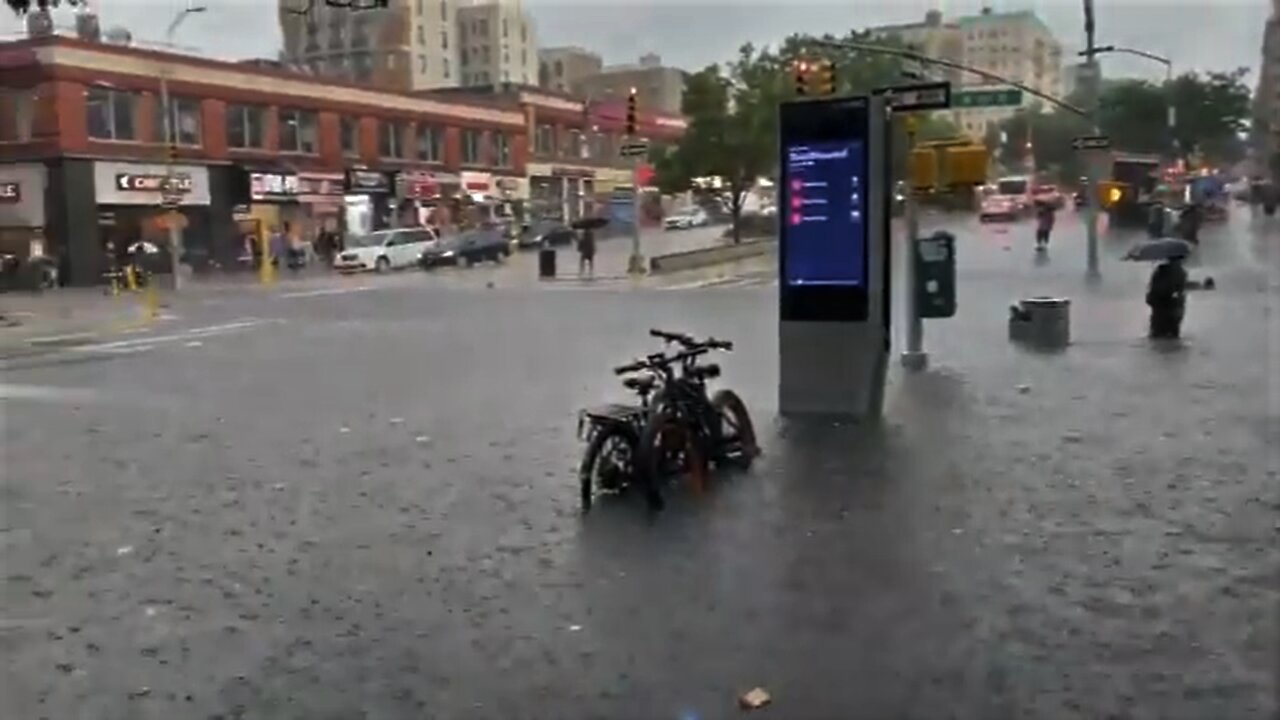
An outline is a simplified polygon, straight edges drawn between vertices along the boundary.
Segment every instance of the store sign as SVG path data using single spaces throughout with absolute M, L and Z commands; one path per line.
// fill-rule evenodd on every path
M 292 174 L 272 173 L 250 173 L 250 191 L 252 200 L 295 200 L 299 192 L 299 184 L 298 177 Z
M 346 176 L 346 191 L 355 194 L 368 193 L 390 193 L 391 185 L 387 174 L 381 172 L 365 170 L 348 170 Z
M 328 175 L 330 174 L 317 175 L 299 174 L 296 178 L 299 195 L 340 196 L 344 194 L 344 179 L 340 174 Z
M 175 175 L 118 173 L 115 177 L 116 188 L 121 191 L 132 192 L 166 192 L 176 194 L 185 194 L 192 192 L 193 184 L 191 176 L 186 174 L 173 174 Z
M 0 203 L 17 203 L 21 201 L 21 184 L 16 182 L 0 182 Z
M 551 170 L 552 176 L 563 177 L 588 178 L 595 176 L 595 171 L 587 168 L 580 168 L 561 166 L 552 166 Z

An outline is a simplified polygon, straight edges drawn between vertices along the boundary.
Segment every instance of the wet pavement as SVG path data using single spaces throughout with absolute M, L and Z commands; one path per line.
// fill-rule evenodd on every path
M 3 377 L 4 477 L 0 541 L 4 718 L 721 718 L 737 716 L 736 695 L 762 685 L 774 698 L 759 718 L 1276 718 L 1280 508 L 1280 385 L 1280 228 L 1236 215 L 1231 226 L 1207 229 L 1199 275 L 1213 274 L 1219 290 L 1191 295 L 1183 343 L 1155 345 L 1144 339 L 1143 267 L 1116 262 L 1130 238 L 1106 240 L 1102 284 L 1085 285 L 1083 235 L 1064 218 L 1047 260 L 1035 261 L 1029 227 L 991 227 L 948 219 L 960 236 L 960 315 L 926 325 L 930 372 L 891 375 L 884 423 L 871 428 L 776 421 L 776 299 L 765 267 L 742 270 L 743 286 L 617 285 L 558 292 L 459 273 L 462 282 L 422 282 L 409 274 L 336 293 L 232 294 L 178 308 L 165 328 L 34 359 L 8 361 Z M 755 415 L 766 454 L 750 474 L 726 478 L 701 499 L 679 494 L 654 526 L 623 505 L 579 517 L 575 487 L 575 409 L 622 395 L 608 368 L 654 347 L 643 331 L 656 325 L 734 339 L 739 351 L 718 360 Z M 1004 337 L 1007 304 L 1040 292 L 1071 296 L 1074 346 L 1057 355 L 1018 351 Z

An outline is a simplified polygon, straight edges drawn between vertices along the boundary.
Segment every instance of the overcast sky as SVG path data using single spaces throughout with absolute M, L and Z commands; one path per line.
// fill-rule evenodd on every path
M 535 21 L 541 46 L 580 45 L 600 52 L 607 62 L 631 62 L 649 50 L 660 54 L 666 63 L 692 69 L 729 58 L 743 41 L 771 45 L 792 32 L 825 33 L 882 24 L 917 21 L 932 7 L 949 16 L 977 13 L 984 0 L 841 0 L 837 2 L 736 0 L 523 0 Z M 1134 47 L 1173 57 L 1177 69 L 1217 70 L 1245 66 L 1256 70 L 1259 64 L 1263 29 L 1271 0 L 1096 0 L 1099 43 Z M 178 44 L 200 52 L 225 58 L 274 57 L 280 45 L 275 0 L 203 0 L 210 12 L 191 18 L 178 33 Z M 172 13 L 188 0 L 94 0 L 106 28 L 123 24 L 140 40 L 160 41 Z M 1036 10 L 1072 54 L 1083 45 L 1082 0 L 986 0 L 997 10 Z M 1108 76 L 1136 75 L 1159 78 L 1163 67 L 1140 59 L 1114 56 L 1103 67 Z M 22 26 L 7 11 L 0 13 L 0 35 L 12 37 Z M 56 10 L 59 24 L 70 23 L 71 10 Z

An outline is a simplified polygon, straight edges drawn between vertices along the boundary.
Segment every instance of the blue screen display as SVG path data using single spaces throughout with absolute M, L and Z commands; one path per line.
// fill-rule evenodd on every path
M 796 143 L 784 147 L 779 209 L 779 221 L 783 227 L 783 258 L 784 282 L 789 285 L 831 285 L 866 286 L 867 196 L 868 190 L 865 145 L 861 140 Z

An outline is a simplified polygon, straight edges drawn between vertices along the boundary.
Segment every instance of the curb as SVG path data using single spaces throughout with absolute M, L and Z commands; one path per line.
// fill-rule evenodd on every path
M 761 256 L 773 251 L 777 244 L 776 239 L 767 239 L 747 240 L 735 245 L 724 245 L 650 257 L 649 274 L 654 275 L 701 268 Z

